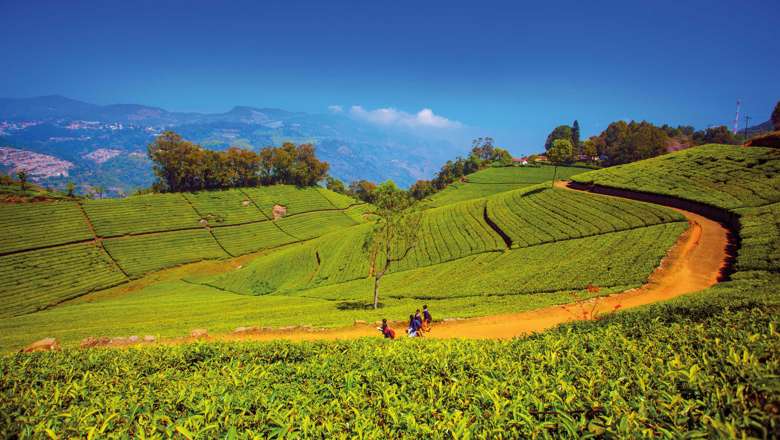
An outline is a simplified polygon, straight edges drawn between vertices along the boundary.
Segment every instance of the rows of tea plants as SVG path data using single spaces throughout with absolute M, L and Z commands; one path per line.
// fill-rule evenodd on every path
M 367 277 L 370 273 L 371 265 L 370 250 L 365 245 L 374 225 L 361 225 L 339 232 L 325 235 L 315 240 L 311 243 L 317 250 L 319 262 L 318 270 L 306 285 L 308 287 L 345 282 L 350 280 Z
M 357 223 L 363 223 L 369 221 L 377 217 L 372 213 L 376 209 L 374 205 L 366 203 L 359 204 L 353 205 L 343 211 L 345 215 L 349 216 L 352 219 Z
M 339 210 L 331 211 L 309 212 L 282 218 L 275 222 L 283 231 L 300 240 L 308 239 L 312 238 L 347 227 L 357 225 L 356 221 Z
M 335 208 L 344 209 L 354 205 L 361 204 L 360 200 L 353 199 L 352 197 L 322 188 L 317 188 L 320 192 Z
M 488 217 L 511 238 L 513 247 L 531 246 L 543 243 L 595 235 L 646 226 L 677 221 L 685 221 L 684 216 L 672 210 L 651 204 L 598 196 L 561 189 L 555 189 L 536 186 L 493 196 L 487 199 Z
M 468 201 L 423 211 L 415 246 L 404 259 L 391 266 L 391 270 L 396 271 L 436 264 L 478 253 L 497 250 L 506 248 L 506 244 L 498 233 L 490 227 L 484 219 L 485 200 Z
M 780 150 L 760 147 L 744 147 L 725 145 L 706 145 L 660 156 L 652 159 L 581 174 L 572 177 L 574 181 L 628 189 L 640 189 L 647 192 L 675 196 L 708 204 L 725 209 L 759 206 L 780 201 Z
M 292 244 L 261 258 L 256 259 L 245 267 L 202 281 L 203 284 L 227 291 L 249 295 L 264 295 L 275 292 L 283 292 L 289 290 L 296 290 L 308 284 L 318 269 L 317 250 L 310 242 Z
M 213 228 L 212 232 L 222 246 L 232 255 L 241 255 L 265 249 L 274 248 L 292 242 L 298 241 L 298 239 L 281 230 L 275 222 L 269 221 L 265 221 L 243 225 Z
M 449 184 L 445 189 L 434 194 L 422 203 L 424 207 L 440 207 L 470 200 L 482 198 L 503 192 L 526 187 L 533 184 L 506 184 L 502 183 L 496 184 L 483 183 L 479 184 L 474 184 L 462 182 Z
M 0 254 L 76 242 L 93 238 L 83 213 L 77 203 L 71 202 L 47 202 L 40 203 L 0 204 L 0 229 L 3 233 L 0 237 Z
M 466 181 L 470 183 L 491 184 L 534 184 L 552 180 L 555 173 L 554 167 L 547 165 L 541 165 L 538 166 L 490 167 L 466 176 Z M 585 168 L 561 166 L 557 169 L 556 179 L 567 180 L 570 176 L 581 173 L 587 170 Z
M 269 217 L 262 213 L 258 207 L 239 189 L 229 189 L 231 190 L 213 191 L 207 191 L 191 193 L 183 193 L 183 196 L 190 202 L 201 218 L 206 219 L 211 226 L 230 225 L 260 221 L 269 219 Z
M 330 342 L 208 343 L 113 350 L 66 350 L 59 352 L 8 355 L 0 359 L 0 436 L 8 438 L 49 437 L 93 437 L 274 438 L 289 437 L 444 438 L 491 437 L 530 438 L 648 438 L 774 438 L 780 428 L 775 378 L 780 365 L 780 318 L 770 311 L 780 305 L 772 286 L 732 282 L 693 296 L 650 307 L 611 315 L 601 320 L 568 325 L 526 338 L 507 341 L 365 340 Z
M 735 210 L 740 216 L 741 229 L 740 234 L 742 243 L 738 254 L 737 269 L 741 271 L 780 271 L 780 203 L 774 203 L 765 206 L 739 209 Z
M 188 202 L 182 194 L 156 194 L 136 196 L 120 199 L 89 200 L 82 202 L 84 208 L 95 229 L 98 236 L 108 237 L 149 232 L 157 232 L 189 228 L 199 228 L 200 217 Z
M 125 281 L 127 279 L 111 260 L 102 248 L 94 243 L 83 243 L 29 251 L 0 257 L 0 289 L 2 296 L 0 303 L 0 316 L 16 315 L 33 312 L 40 310 L 90 291 L 109 287 Z
M 489 252 L 471 256 L 446 263 L 391 274 L 382 281 L 386 293 L 396 297 L 439 298 L 478 295 L 528 294 L 583 289 L 591 284 L 603 287 L 625 286 L 635 287 L 643 284 L 687 226 L 684 222 L 676 222 L 583 238 L 550 243 L 503 252 Z
M 289 185 L 273 185 L 271 186 L 255 187 L 242 189 L 243 192 L 255 202 L 268 217 L 272 217 L 272 210 L 274 205 L 279 205 L 283 206 L 287 209 L 286 216 L 313 211 L 337 209 L 322 193 L 320 189 L 312 187 L 306 188 L 301 188 Z
M 137 236 L 124 237 L 104 240 L 103 244 L 108 252 L 130 277 L 137 277 L 149 272 L 186 263 L 208 259 L 229 257 L 208 231 L 202 229 L 177 231 Z

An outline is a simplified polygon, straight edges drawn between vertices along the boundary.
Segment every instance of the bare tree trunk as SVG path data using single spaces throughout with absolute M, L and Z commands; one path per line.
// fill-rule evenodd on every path
M 374 291 L 373 308 L 376 309 L 378 308 L 379 286 L 381 275 L 377 276 L 375 274 L 374 281 Z
M 554 173 L 554 174 L 552 182 L 551 188 L 554 187 L 555 182 L 557 175 L 557 170 L 558 166 L 556 165 L 555 164 Z

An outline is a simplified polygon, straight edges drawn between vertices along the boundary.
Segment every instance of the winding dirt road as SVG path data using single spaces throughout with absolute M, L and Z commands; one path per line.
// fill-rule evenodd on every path
M 689 220 L 689 228 L 683 233 L 656 270 L 651 275 L 647 284 L 637 289 L 610 295 L 588 303 L 549 307 L 526 312 L 497 315 L 436 323 L 434 330 L 425 337 L 436 338 L 503 339 L 545 330 L 560 324 L 578 319 L 583 319 L 582 312 L 586 311 L 590 313 L 595 304 L 595 314 L 620 309 L 626 309 L 654 303 L 701 290 L 716 284 L 727 260 L 728 230 L 719 223 L 692 212 L 671 207 L 682 214 Z M 313 331 L 300 329 L 269 331 L 238 335 L 214 335 L 210 340 L 314 340 L 347 339 L 369 336 L 380 337 L 375 326 L 367 324 L 329 330 Z M 404 334 L 403 324 L 396 322 L 394 326 L 398 335 Z M 573 190 L 563 182 L 557 182 L 555 187 Z M 593 195 L 599 197 L 614 197 L 605 195 Z

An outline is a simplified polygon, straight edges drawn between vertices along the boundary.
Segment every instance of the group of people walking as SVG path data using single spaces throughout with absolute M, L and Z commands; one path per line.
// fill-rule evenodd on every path
M 406 332 L 409 337 L 422 337 L 423 335 L 431 330 L 432 318 L 427 305 L 423 305 L 422 313 L 418 308 L 415 314 L 410 315 L 409 322 Z M 381 327 L 379 329 L 385 338 L 391 339 L 395 339 L 396 335 L 395 331 L 387 324 L 387 319 L 383 319 Z

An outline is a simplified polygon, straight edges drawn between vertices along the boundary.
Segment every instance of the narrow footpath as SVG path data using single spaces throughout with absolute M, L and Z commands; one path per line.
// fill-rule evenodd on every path
M 682 295 L 699 291 L 716 284 L 727 261 L 728 230 L 719 223 L 692 212 L 670 207 L 688 218 L 689 227 L 680 237 L 644 286 L 624 292 L 602 297 L 596 301 L 596 314 L 608 312 L 617 309 L 623 310 L 671 299 Z M 580 306 L 572 304 L 548 307 L 531 311 L 435 323 L 433 330 L 425 337 L 434 338 L 505 339 L 545 330 L 560 324 L 582 318 L 582 309 L 590 311 L 595 303 L 591 302 Z M 241 335 L 214 335 L 209 340 L 318 340 L 349 339 L 369 336 L 380 337 L 375 325 L 357 325 L 350 327 L 313 331 L 300 329 L 265 331 Z M 403 324 L 397 322 L 394 327 L 399 336 L 405 336 Z M 555 187 L 576 191 L 563 182 L 557 182 Z M 593 195 L 599 197 L 615 197 L 606 195 Z

